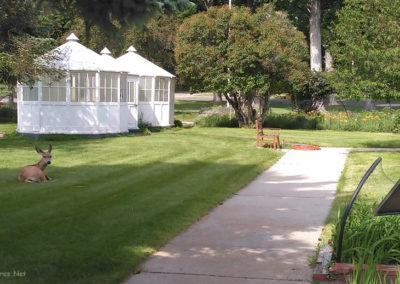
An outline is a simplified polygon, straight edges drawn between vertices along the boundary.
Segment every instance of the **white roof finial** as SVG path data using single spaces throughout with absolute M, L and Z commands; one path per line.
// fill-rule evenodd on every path
M 137 51 L 132 45 L 125 51 L 129 52 L 133 52 L 136 53 Z
M 107 47 L 106 47 L 99 53 L 103 55 L 103 54 L 106 55 L 111 55 L 111 53 Z
M 73 33 L 72 33 L 65 39 L 68 41 L 79 41 L 79 38 Z

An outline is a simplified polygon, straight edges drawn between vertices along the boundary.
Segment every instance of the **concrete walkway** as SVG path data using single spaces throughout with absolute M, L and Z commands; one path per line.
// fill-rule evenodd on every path
M 231 284 L 292 283 L 310 283 L 312 276 L 312 270 L 308 265 L 308 256 L 313 255 L 324 220 L 328 214 L 338 181 L 349 150 L 342 148 L 324 148 L 319 151 L 304 151 L 290 150 L 279 161 L 231 198 L 215 209 L 156 253 L 142 265 L 141 273 L 131 277 L 125 283 L 155 284 L 206 283 L 214 284 L 227 283 Z

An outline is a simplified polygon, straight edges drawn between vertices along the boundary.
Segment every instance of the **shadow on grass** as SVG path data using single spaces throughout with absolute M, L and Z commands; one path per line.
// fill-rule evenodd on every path
M 392 139 L 388 141 L 372 141 L 364 142 L 366 148 L 400 148 L 400 138 L 398 139 Z
M 0 149 L 19 150 L 34 149 L 35 145 L 45 148 L 48 144 L 56 145 L 56 147 L 60 144 L 64 146 L 68 145 L 69 146 L 73 145 L 74 149 L 78 150 L 82 147 L 88 144 L 95 143 L 100 143 L 105 140 L 110 139 L 121 137 L 129 137 L 133 138 L 141 135 L 139 133 L 129 134 L 118 134 L 111 136 L 104 137 L 100 136 L 92 136 L 70 135 L 59 134 L 49 135 L 43 136 L 38 138 L 34 138 L 21 136 L 15 133 L 6 134 L 3 139 L 0 139 Z M 161 132 L 163 129 L 155 127 L 150 129 L 153 132 Z

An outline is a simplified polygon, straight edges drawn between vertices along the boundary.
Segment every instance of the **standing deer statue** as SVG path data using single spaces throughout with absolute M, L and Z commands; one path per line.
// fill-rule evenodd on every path
M 41 149 L 36 146 L 35 145 L 36 152 L 42 156 L 42 158 L 37 164 L 31 165 L 26 166 L 22 168 L 18 177 L 18 180 L 22 182 L 46 182 L 52 179 L 44 172 L 44 171 L 47 166 L 47 165 L 51 164 L 51 160 L 52 156 L 51 155 L 52 145 L 50 144 L 47 152 L 43 152 Z

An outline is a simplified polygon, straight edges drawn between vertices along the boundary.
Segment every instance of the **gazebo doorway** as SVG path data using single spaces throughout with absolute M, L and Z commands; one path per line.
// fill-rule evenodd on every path
M 128 78 L 128 108 L 129 112 L 128 113 L 128 129 L 137 129 L 138 125 L 138 99 L 137 95 L 138 93 L 137 89 L 138 85 L 138 80 L 139 79 L 135 78 L 130 77 L 132 78 Z

